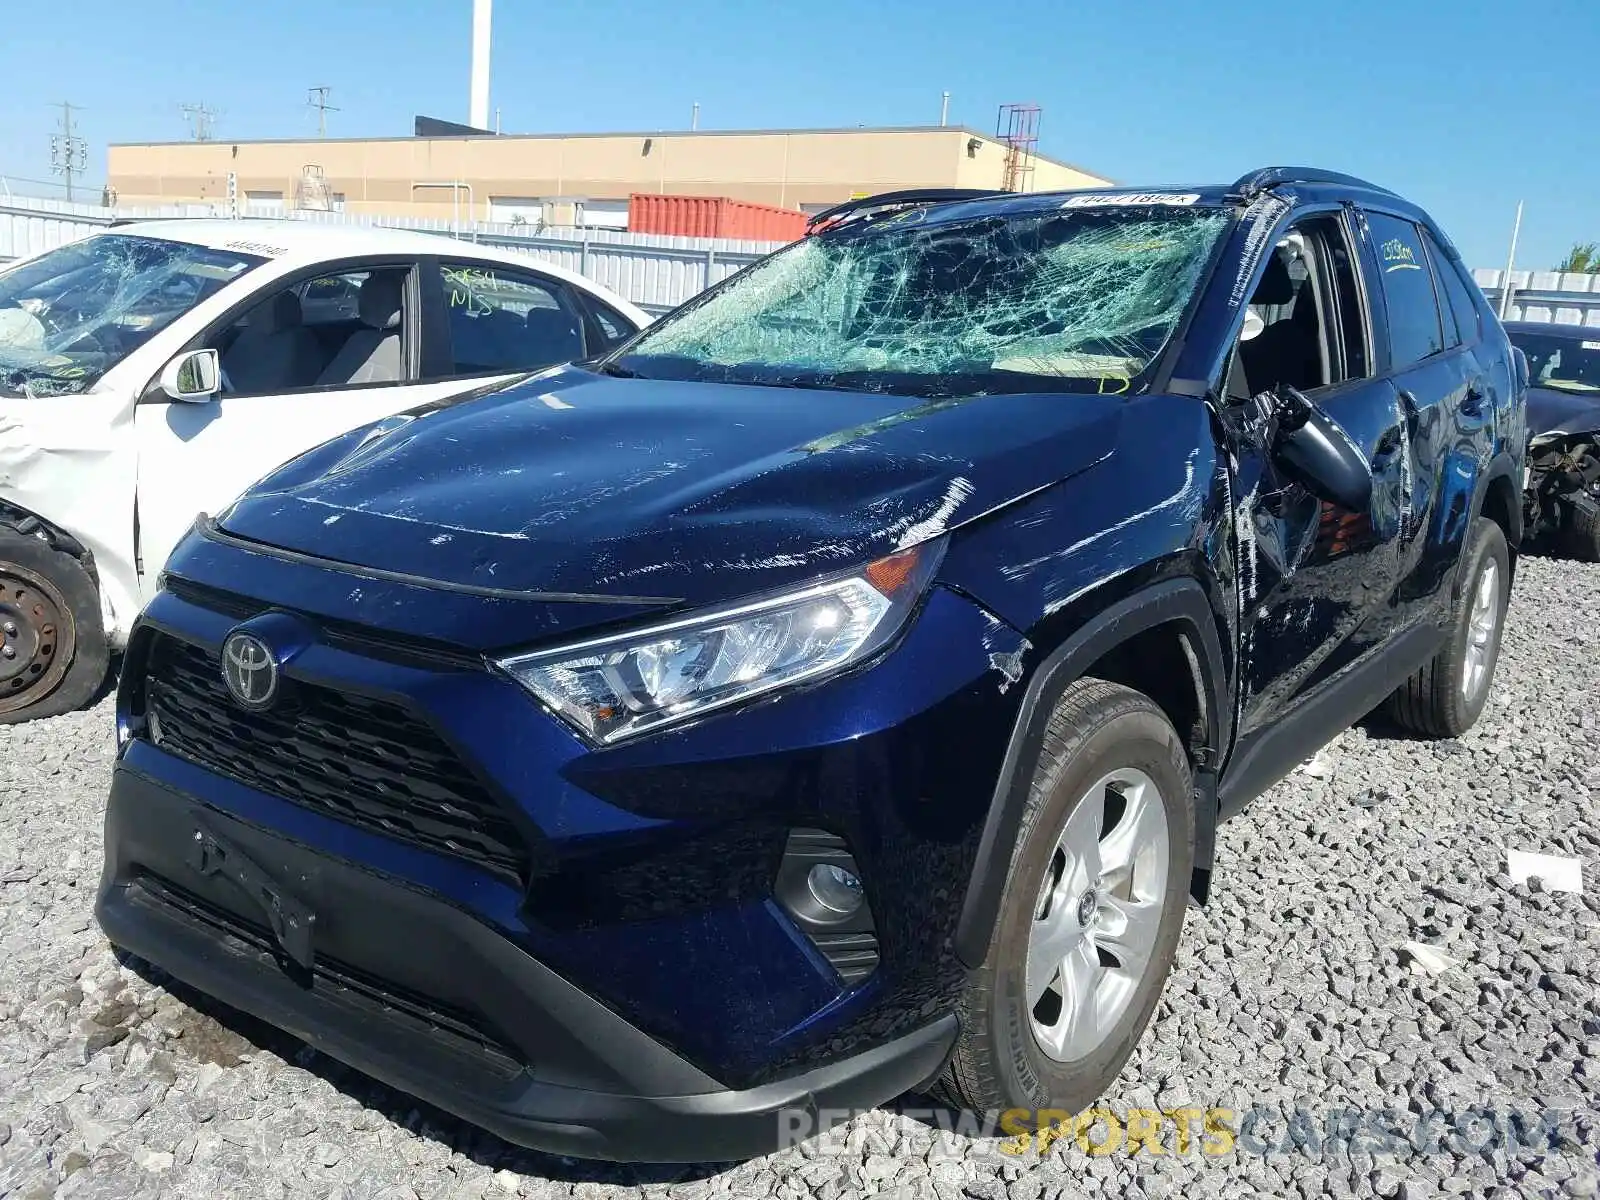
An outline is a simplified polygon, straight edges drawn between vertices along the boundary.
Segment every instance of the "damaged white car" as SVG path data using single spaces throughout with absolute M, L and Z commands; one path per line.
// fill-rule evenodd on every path
M 181 220 L 126 224 L 0 269 L 0 724 L 70 711 L 94 696 L 171 549 L 200 512 L 215 512 L 271 468 L 333 436 L 419 404 L 609 350 L 649 322 L 647 314 L 576 274 L 519 254 L 417 232 L 329 227 L 288 221 Z

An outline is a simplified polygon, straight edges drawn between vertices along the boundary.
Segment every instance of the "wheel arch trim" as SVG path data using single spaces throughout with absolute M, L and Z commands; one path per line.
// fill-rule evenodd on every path
M 1224 655 L 1210 601 L 1201 583 L 1190 577 L 1159 581 L 1108 606 L 1061 642 L 1035 669 L 1024 693 L 994 790 L 955 932 L 956 955 L 970 969 L 984 962 L 996 922 L 1031 781 L 1030 765 L 1037 759 L 1051 713 L 1068 686 L 1107 653 L 1135 635 L 1165 624 L 1177 624 L 1189 642 L 1205 736 L 1204 761 L 1196 762 L 1196 888 L 1201 895 L 1209 875 L 1216 820 L 1215 771 L 1230 714 Z

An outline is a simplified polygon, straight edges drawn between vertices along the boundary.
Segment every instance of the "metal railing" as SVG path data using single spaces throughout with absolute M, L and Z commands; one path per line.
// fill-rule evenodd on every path
M 576 271 L 653 313 L 665 312 L 776 248 L 779 243 L 637 234 L 594 228 L 532 228 L 511 224 L 300 211 L 280 219 L 353 227 L 383 227 L 416 230 L 508 249 Z M 109 208 L 27 197 L 0 197 L 0 262 L 31 255 L 91 234 L 122 218 L 154 219 L 226 215 L 203 205 L 171 206 L 158 209 Z

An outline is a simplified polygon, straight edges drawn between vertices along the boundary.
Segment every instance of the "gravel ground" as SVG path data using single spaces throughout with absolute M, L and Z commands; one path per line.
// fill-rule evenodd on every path
M 1105 1103 L 1124 1120 L 1130 1108 L 1229 1108 L 1238 1138 L 1186 1146 L 1165 1126 L 1165 1155 L 1088 1154 L 1073 1136 L 1018 1156 L 1016 1144 L 944 1134 L 910 1111 L 880 1111 L 769 1159 L 728 1167 L 642 1168 L 589 1165 L 522 1152 L 335 1065 L 286 1038 L 155 983 L 115 959 L 90 916 L 112 747 L 108 707 L 0 731 L 0 1197 L 129 1197 L 719 1197 L 1056 1200 L 1104 1191 L 1128 1196 L 1595 1195 L 1600 1126 L 1600 876 L 1599 790 L 1600 568 L 1530 559 L 1523 564 L 1491 708 L 1477 729 L 1457 743 L 1412 742 L 1375 726 L 1349 731 L 1320 756 L 1326 769 L 1295 774 L 1222 832 L 1212 904 L 1190 915 L 1174 979 L 1139 1050 Z M 1588 896 L 1510 882 L 1508 848 L 1569 855 L 1583 860 Z M 1342 1112 L 1408 1141 L 1326 1137 Z M 1438 949 L 1455 962 L 1435 975 L 1401 947 L 1409 941 Z M 1508 1137 L 1512 1113 L 1533 1121 L 1537 1139 Z M 1111 1137 L 1104 1123 L 1083 1136 L 1091 1146 Z

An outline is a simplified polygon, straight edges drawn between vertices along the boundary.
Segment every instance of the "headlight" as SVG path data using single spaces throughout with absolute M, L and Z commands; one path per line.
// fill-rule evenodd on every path
M 936 569 L 945 545 L 941 539 L 874 562 L 857 572 L 821 581 L 797 591 L 616 636 L 502 660 L 497 664 L 560 716 L 594 741 L 608 744 L 845 667 L 884 646 L 902 626 Z

